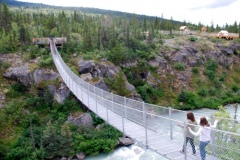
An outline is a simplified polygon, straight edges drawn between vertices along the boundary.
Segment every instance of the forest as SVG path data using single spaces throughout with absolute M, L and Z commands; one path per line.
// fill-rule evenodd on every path
M 197 81 L 207 88 L 198 88 L 194 86 L 195 91 L 191 90 L 180 90 L 176 91 L 170 87 L 162 86 L 152 86 L 146 83 L 139 75 L 149 71 L 154 73 L 157 69 L 149 65 L 148 61 L 153 59 L 159 54 L 159 48 L 163 47 L 165 39 L 169 40 L 175 38 L 174 31 L 179 30 L 180 26 L 188 26 L 189 29 L 199 32 L 204 25 L 200 22 L 196 24 L 165 19 L 162 17 L 152 17 L 141 15 L 87 8 L 74 8 L 54 7 L 43 5 L 13 1 L 0 2 L 0 26 L 0 54 L 21 53 L 25 61 L 40 57 L 40 62 L 38 67 L 49 68 L 55 68 L 48 48 L 44 48 L 32 44 L 32 38 L 47 37 L 67 37 L 67 42 L 59 50 L 64 60 L 75 73 L 76 68 L 69 57 L 75 54 L 82 57 L 86 60 L 98 60 L 104 58 L 111 62 L 115 65 L 120 67 L 130 83 L 133 84 L 143 100 L 149 103 L 162 104 L 167 106 L 172 105 L 178 109 L 188 109 L 199 108 L 207 106 L 215 109 L 222 104 L 240 102 L 239 72 L 239 68 L 236 69 L 234 79 L 229 86 L 227 91 L 218 90 L 227 78 L 227 72 L 222 73 L 218 73 L 219 65 L 214 61 L 210 60 L 201 66 L 205 69 L 207 80 L 207 84 L 201 80 Z M 38 95 L 34 86 L 30 89 L 18 82 L 13 82 L 10 88 L 6 95 L 6 107 L 0 109 L 0 159 L 14 160 L 25 159 L 50 159 L 57 156 L 72 156 L 79 152 L 83 151 L 88 155 L 95 155 L 101 152 L 111 152 L 116 146 L 117 139 L 121 136 L 120 132 L 109 126 L 96 116 L 92 114 L 95 126 L 102 124 L 102 130 L 93 130 L 83 127 L 78 127 L 66 123 L 67 116 L 73 111 L 84 112 L 76 98 L 72 95 L 62 104 L 55 103 L 52 96 L 47 91 L 42 95 Z M 232 33 L 240 33 L 240 28 L 236 22 L 233 24 L 227 24 L 224 26 L 206 26 L 209 32 L 216 32 L 221 31 L 222 27 Z M 106 83 L 117 93 L 123 96 L 127 96 L 127 93 L 118 90 L 114 87 L 111 79 L 105 79 Z M 173 68 L 180 71 L 185 69 L 184 64 L 176 63 Z M 9 64 L 1 62 L 0 67 L 1 73 L 9 67 Z M 199 67 L 193 67 L 191 71 L 194 75 L 198 75 L 199 71 Z M 22 113 L 23 108 L 29 110 L 31 114 L 25 115 Z M 125 64 L 137 62 L 137 65 L 129 67 Z M 197 41 L 195 37 L 190 37 L 189 41 Z M 166 31 L 170 34 L 163 34 L 158 31 Z M 228 70 L 231 66 L 226 66 L 223 71 Z M 215 42 L 221 42 L 221 40 L 211 39 Z M 240 52 L 238 51 L 233 54 L 239 56 Z M 185 102 L 184 106 L 179 105 L 180 102 Z M 239 39 L 235 43 L 240 44 Z M 4 80 L 1 74 L 1 82 Z

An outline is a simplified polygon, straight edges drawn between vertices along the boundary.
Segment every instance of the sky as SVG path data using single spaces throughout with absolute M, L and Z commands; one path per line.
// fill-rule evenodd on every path
M 190 22 L 196 24 L 200 22 L 205 25 L 210 25 L 213 23 L 215 27 L 217 24 L 221 27 L 227 23 L 233 25 L 235 21 L 240 24 L 240 0 L 178 0 L 18 0 L 20 1 L 46 4 L 58 6 L 79 7 L 86 7 L 104 9 L 116 11 L 119 11 L 144 15 L 162 17 L 166 19 L 173 19 L 173 20 Z

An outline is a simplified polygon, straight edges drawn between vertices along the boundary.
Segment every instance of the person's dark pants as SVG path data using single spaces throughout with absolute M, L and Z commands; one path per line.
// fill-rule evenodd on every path
M 197 154 L 196 153 L 194 142 L 194 138 L 192 138 L 186 137 L 186 147 L 189 140 L 192 147 L 193 154 Z M 183 147 L 182 151 L 184 152 L 184 144 Z

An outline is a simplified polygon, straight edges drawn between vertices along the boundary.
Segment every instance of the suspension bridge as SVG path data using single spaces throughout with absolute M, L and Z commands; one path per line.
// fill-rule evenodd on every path
M 59 54 L 53 39 L 49 39 L 50 48 L 53 60 L 58 71 L 65 83 L 74 95 L 86 106 L 110 125 L 121 131 L 125 135 L 130 137 L 144 147 L 164 156 L 168 159 L 175 160 L 194 160 L 200 159 L 199 149 L 198 146 L 199 143 L 198 136 L 195 140 L 197 155 L 192 155 L 192 150 L 189 143 L 186 147 L 184 153 L 178 152 L 183 148 L 183 144 L 186 143 L 184 136 L 186 134 L 184 130 L 176 124 L 182 124 L 185 129 L 187 125 L 184 123 L 186 116 L 186 112 L 174 109 L 170 107 L 168 108 L 142 102 L 116 95 L 98 88 L 84 81 L 80 77 L 73 73 L 65 63 Z M 240 159 L 240 134 L 231 132 L 227 130 L 220 130 L 214 129 L 212 132 L 212 139 L 210 143 L 207 147 L 207 160 L 218 160 L 222 159 L 231 160 L 235 160 Z M 232 128 L 239 124 L 235 119 L 231 119 L 223 118 L 222 120 L 226 126 Z M 194 113 L 197 120 L 202 116 Z M 215 117 L 210 116 L 212 123 Z M 184 117 L 184 119 L 180 119 L 179 117 Z M 182 114 L 184 116 L 178 116 Z

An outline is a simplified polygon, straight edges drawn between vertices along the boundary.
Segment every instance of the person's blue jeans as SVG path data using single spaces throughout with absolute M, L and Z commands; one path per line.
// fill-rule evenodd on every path
M 207 142 L 200 141 L 200 146 L 199 144 L 200 151 L 200 155 L 202 160 L 206 160 L 206 152 L 205 148 L 209 143 L 211 141 L 205 141 Z

